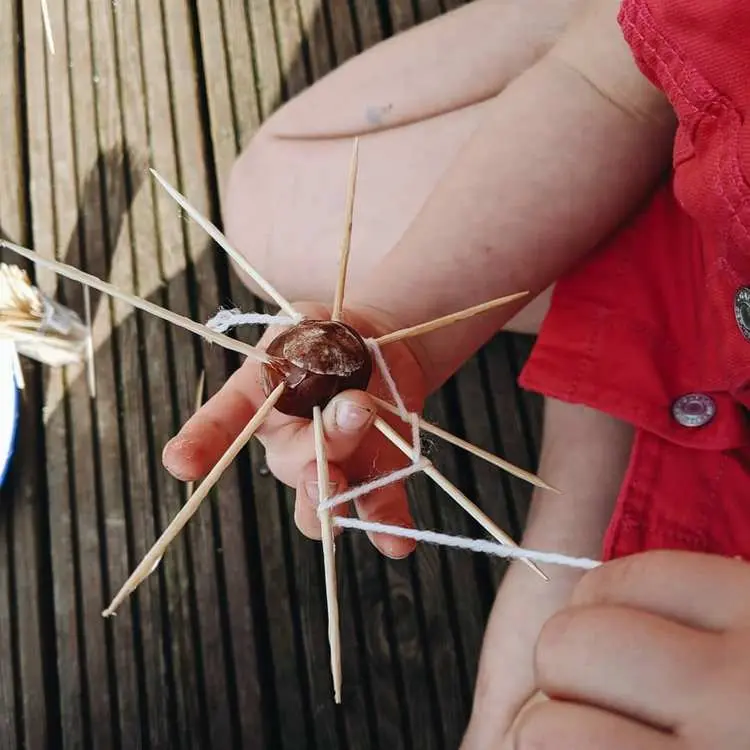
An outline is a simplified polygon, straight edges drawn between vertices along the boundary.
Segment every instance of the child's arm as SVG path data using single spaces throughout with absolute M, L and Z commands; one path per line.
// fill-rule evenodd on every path
M 349 304 L 368 305 L 386 312 L 401 325 L 410 325 L 520 290 L 542 291 L 610 232 L 642 198 L 668 164 L 674 120 L 666 100 L 638 71 L 616 21 L 619 0 L 586 0 L 583 11 L 549 53 L 506 88 L 493 102 L 484 122 L 454 162 L 407 233 L 363 285 L 350 291 Z M 518 308 L 507 308 L 419 340 L 417 352 L 429 377 L 429 391 L 438 386 L 507 321 Z
M 346 296 L 346 308 L 368 336 L 388 329 L 413 324 L 512 292 L 544 289 L 616 226 L 644 195 L 666 164 L 672 130 L 671 114 L 661 95 L 642 78 L 621 38 L 616 20 L 618 0 L 586 0 L 586 11 L 546 56 L 509 86 L 492 104 L 486 120 L 451 167 L 409 231 L 364 284 L 352 285 Z M 239 433 L 263 400 L 256 363 L 247 362 L 187 424 L 165 450 L 164 461 L 168 469 L 185 481 L 205 475 Z M 425 393 L 434 390 L 503 325 L 516 310 L 509 307 L 424 337 L 385 347 L 386 358 L 411 408 L 419 408 Z M 401 464 L 403 457 L 383 443 L 366 412 L 339 409 L 350 394 L 332 402 L 324 412 L 332 478 L 342 492 L 348 484 Z M 312 500 L 307 499 L 304 489 L 316 477 L 311 424 L 275 414 L 259 435 L 266 448 L 268 465 L 278 479 L 297 489 L 296 521 L 304 533 L 313 536 L 319 528 Z M 404 488 L 396 483 L 373 493 L 357 505 L 358 513 L 369 520 L 410 523 Z M 385 553 L 400 557 L 413 547 L 406 539 L 375 543 Z M 366 396 L 356 395 L 359 406 L 368 406 Z M 346 415 L 346 427 L 336 420 Z
M 632 428 L 610 416 L 586 407 L 548 400 L 545 407 L 544 440 L 540 470 L 543 476 L 564 492 L 563 498 L 536 490 L 523 540 L 523 546 L 578 556 L 599 558 L 602 542 L 628 462 L 632 440 Z M 500 740 L 509 730 L 518 712 L 534 692 L 535 680 L 533 657 L 535 645 L 546 620 L 567 606 L 572 592 L 583 575 L 580 571 L 562 568 L 544 568 L 551 580 L 544 582 L 522 565 L 515 563 L 509 567 L 496 598 L 485 634 L 479 667 L 471 721 L 461 750 L 487 750 L 504 747 Z

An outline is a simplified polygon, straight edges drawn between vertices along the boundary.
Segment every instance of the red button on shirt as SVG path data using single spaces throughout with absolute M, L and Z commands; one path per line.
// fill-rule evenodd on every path
M 743 320 L 750 324 L 750 169 L 750 2 L 746 0 L 623 0 L 619 21 L 642 72 L 667 95 L 678 117 L 673 174 L 631 222 L 556 286 L 551 308 L 520 381 L 523 386 L 561 400 L 585 404 L 634 424 L 636 435 L 629 466 L 605 542 L 604 559 L 653 548 L 676 548 L 750 557 L 750 431 L 746 407 L 750 405 L 750 342 L 743 333 Z M 678 399 L 688 394 L 699 394 L 697 426 L 691 426 Z

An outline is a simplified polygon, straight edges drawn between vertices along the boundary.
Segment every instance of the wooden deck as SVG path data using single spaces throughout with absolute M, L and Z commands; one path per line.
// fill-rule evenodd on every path
M 152 577 L 112 620 L 101 619 L 101 610 L 185 499 L 185 489 L 160 467 L 160 448 L 191 412 L 198 375 L 205 366 L 208 393 L 215 392 L 238 363 L 235 357 L 94 294 L 97 399 L 90 401 L 84 370 L 44 371 L 28 361 L 19 448 L 0 508 L 0 748 L 152 748 L 335 750 L 456 748 L 466 724 L 484 623 L 505 564 L 461 552 L 422 547 L 408 561 L 386 562 L 361 535 L 344 535 L 340 556 L 344 699 L 338 711 L 332 703 L 319 545 L 300 536 L 293 524 L 290 494 L 267 473 L 258 444 L 241 456 Z M 197 320 L 204 320 L 228 300 L 247 308 L 253 304 L 203 233 L 145 178 L 147 163 L 175 182 L 206 213 L 218 220 L 222 186 L 235 155 L 279 103 L 364 47 L 445 10 L 437 0 L 288 0 L 50 0 L 57 55 L 48 54 L 37 0 L 0 0 L 0 230 L 3 236 L 70 262 Z M 513 380 L 528 351 L 528 340 L 500 335 L 429 403 L 428 417 L 527 468 L 536 466 L 540 403 L 517 390 Z M 517 536 L 529 495 L 529 487 L 442 444 L 434 445 L 433 461 L 505 528 Z M 477 526 L 420 478 L 410 482 L 416 521 L 423 527 L 477 536 Z M 75 310 L 84 310 L 81 288 L 40 272 L 39 285 Z

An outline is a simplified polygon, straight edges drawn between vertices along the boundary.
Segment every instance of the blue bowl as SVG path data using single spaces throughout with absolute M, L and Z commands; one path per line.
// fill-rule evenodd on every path
M 15 356 L 14 347 L 8 342 L 0 342 L 0 487 L 2 486 L 7 475 L 13 457 L 17 434 L 20 408 L 19 390 L 15 370 Z

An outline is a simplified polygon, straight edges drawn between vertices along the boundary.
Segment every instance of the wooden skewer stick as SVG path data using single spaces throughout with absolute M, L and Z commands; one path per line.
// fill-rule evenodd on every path
M 194 413 L 198 411 L 202 404 L 205 379 L 205 369 L 202 369 L 199 378 L 195 396 L 194 409 Z M 194 481 L 188 481 L 186 487 L 188 500 L 194 491 Z
M 144 299 L 123 291 L 112 285 L 74 267 L 42 256 L 34 251 L 0 239 L 0 247 L 4 247 L 30 260 L 36 264 L 52 269 L 55 273 L 71 279 L 121 300 L 154 316 L 197 334 L 208 341 L 237 352 L 261 363 L 271 363 L 275 359 L 264 352 L 254 347 L 213 331 L 209 328 L 188 318 L 161 307 Z
M 87 361 L 87 370 L 89 393 L 91 399 L 96 399 L 96 385 L 95 362 L 93 336 L 93 328 L 91 306 L 91 298 L 90 289 L 87 285 L 83 287 L 84 295 L 84 304 L 85 324 L 88 330 L 88 334 L 86 343 Z
M 462 320 L 482 313 L 489 310 L 513 302 L 529 293 L 525 291 L 485 302 L 458 312 L 454 313 L 420 324 L 385 334 L 375 340 L 380 346 L 412 337 L 422 335 Z
M 51 54 L 55 56 L 55 47 L 48 5 L 48 0 L 41 0 L 41 8 L 44 26 L 48 47 Z
M 337 704 L 341 703 L 341 688 L 342 678 L 340 648 L 340 632 L 335 559 L 335 544 L 330 509 L 318 511 L 321 524 L 325 577 L 326 600 L 328 615 L 328 633 L 330 650 L 331 670 L 334 688 L 334 697 Z M 316 406 L 313 412 L 313 418 L 317 472 L 319 491 L 319 501 L 321 505 L 328 499 L 329 476 L 323 429 L 322 415 L 320 407 Z
M 353 216 L 358 168 L 358 160 L 359 138 L 355 137 L 351 160 L 346 203 L 346 219 L 344 235 L 342 243 L 338 272 L 339 272 L 331 319 L 336 322 L 341 319 L 351 245 L 351 240 L 353 225 Z
M 203 501 L 231 463 L 263 423 L 269 413 L 283 393 L 286 386 L 282 381 L 268 397 L 242 431 L 177 514 L 156 542 L 144 557 L 109 605 L 101 614 L 105 617 L 112 616 L 125 599 L 155 570 L 168 547 L 177 536 L 189 520 L 197 511 Z
M 503 531 L 480 509 L 472 502 L 440 472 L 431 464 L 424 469 L 424 473 L 446 492 L 454 501 L 500 543 L 515 547 L 518 546 L 512 538 Z M 411 458 L 412 446 L 406 441 L 386 422 L 378 416 L 374 423 L 376 428 L 392 443 L 407 456 Z M 549 580 L 546 574 L 532 561 L 526 559 L 522 561 L 545 580 Z
M 465 450 L 482 459 L 531 484 L 554 493 L 561 494 L 560 490 L 548 484 L 537 476 L 523 469 L 492 453 L 454 435 L 447 431 L 419 417 L 419 425 L 421 429 Z M 393 405 L 381 399 L 370 395 L 376 404 L 393 414 L 400 417 L 399 410 Z
M 215 225 L 199 213 L 197 209 L 189 203 L 186 197 L 179 192 L 171 185 L 154 169 L 149 170 L 167 192 L 220 247 L 236 262 L 238 266 L 256 282 L 262 289 L 268 293 L 289 316 L 295 318 L 301 318 L 301 316 L 289 302 L 266 280 L 250 265 L 246 258 L 233 247 Z

